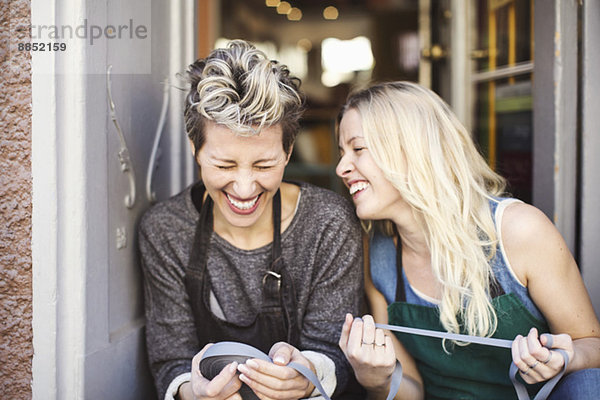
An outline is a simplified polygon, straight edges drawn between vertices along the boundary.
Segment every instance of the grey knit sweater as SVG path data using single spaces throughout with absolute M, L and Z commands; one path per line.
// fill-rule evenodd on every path
M 362 293 L 362 248 L 360 228 L 353 209 L 347 201 L 333 192 L 300 182 L 301 192 L 298 207 L 291 223 L 282 235 L 282 253 L 285 267 L 293 279 L 297 296 L 297 315 L 303 316 L 299 350 L 313 350 L 327 355 L 336 365 L 337 391 L 345 386 L 351 370 L 337 343 L 346 312 L 357 314 Z M 150 365 L 155 381 L 159 397 L 162 398 L 170 382 L 179 375 L 190 371 L 191 358 L 200 350 L 194 320 L 184 283 L 185 268 L 190 257 L 198 214 L 191 200 L 191 186 L 181 193 L 152 207 L 143 216 L 139 230 L 139 241 L 144 277 L 145 309 L 147 322 L 146 333 Z M 207 270 L 214 294 L 226 320 L 239 324 L 250 323 L 260 305 L 261 280 L 271 256 L 271 244 L 252 250 L 238 249 L 213 232 L 208 253 Z

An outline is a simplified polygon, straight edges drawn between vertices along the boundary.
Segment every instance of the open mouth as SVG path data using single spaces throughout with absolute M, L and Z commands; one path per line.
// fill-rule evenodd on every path
M 353 183 L 349 188 L 349 192 L 352 197 L 356 197 L 357 195 L 371 185 L 366 181 L 358 181 L 360 182 Z
M 252 213 L 258 206 L 260 197 L 262 196 L 262 193 L 251 199 L 247 200 L 239 200 L 234 198 L 230 195 L 228 193 L 224 192 L 228 201 L 228 203 L 233 212 L 244 215 Z

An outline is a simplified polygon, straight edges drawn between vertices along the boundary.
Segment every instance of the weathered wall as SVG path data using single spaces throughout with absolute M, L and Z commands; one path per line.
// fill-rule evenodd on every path
M 0 0 L 1 11 L 0 18 L 0 121 L 1 126 L 0 147 L 0 395 L 6 399 L 31 399 L 31 366 L 33 353 L 32 338 L 32 275 L 31 242 L 32 207 L 31 198 L 32 183 L 31 176 L 31 55 L 25 51 L 18 51 L 17 44 L 23 41 L 14 35 L 14 27 L 29 26 L 31 17 L 30 0 Z

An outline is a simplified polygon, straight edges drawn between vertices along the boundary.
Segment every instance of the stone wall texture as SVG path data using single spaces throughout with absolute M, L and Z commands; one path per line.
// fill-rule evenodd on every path
M 32 317 L 32 268 L 31 245 L 32 208 L 31 148 L 31 56 L 28 51 L 18 51 L 18 44 L 28 40 L 23 28 L 30 25 L 31 17 L 30 0 L 0 0 L 0 119 L 1 123 L 0 138 L 0 397 L 4 399 L 31 399 L 31 392 L 33 346 Z M 17 30 L 22 34 L 16 35 Z

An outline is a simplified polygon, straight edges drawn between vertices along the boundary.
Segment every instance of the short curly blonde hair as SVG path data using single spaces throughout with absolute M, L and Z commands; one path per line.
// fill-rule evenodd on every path
M 214 49 L 208 57 L 198 60 L 189 66 L 187 76 L 190 83 L 190 89 L 187 96 L 184 116 L 187 135 L 193 142 L 196 154 L 204 143 L 204 128 L 206 119 L 222 125 L 242 136 L 251 136 L 272 125 L 281 124 L 283 135 L 283 149 L 288 155 L 299 128 L 299 120 L 303 110 L 304 98 L 299 89 L 300 80 L 292 76 L 286 66 L 274 60 L 269 60 L 266 55 L 251 44 L 241 40 L 230 41 L 227 48 Z

